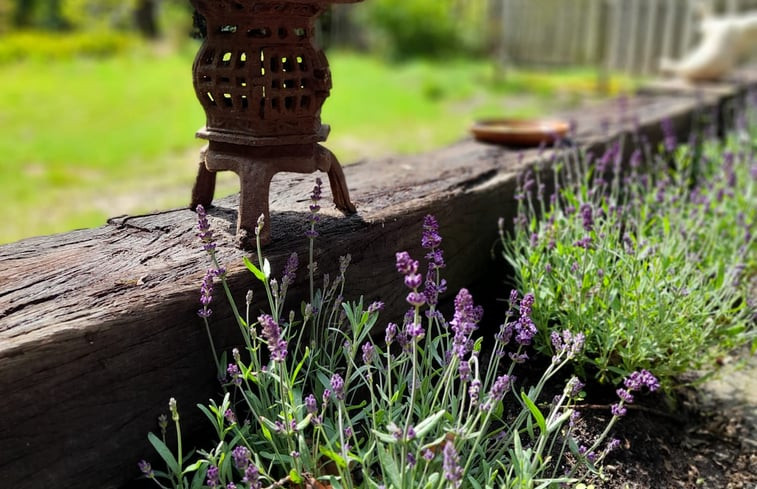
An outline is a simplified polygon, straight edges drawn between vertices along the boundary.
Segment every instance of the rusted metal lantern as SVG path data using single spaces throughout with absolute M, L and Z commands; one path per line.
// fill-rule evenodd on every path
M 249 245 L 254 238 L 253 232 L 260 214 L 266 216 L 260 239 L 265 243 L 270 242 L 269 190 L 271 179 L 278 172 L 312 173 L 317 170 L 327 172 L 335 204 L 344 213 L 354 213 L 343 172 L 334 154 L 318 143 L 326 141 L 330 127 L 321 123 L 321 108 L 331 89 L 331 75 L 325 54 L 314 44 L 315 20 L 332 3 L 354 3 L 362 0 L 189 0 L 206 21 L 207 36 L 196 57 L 193 67 L 193 81 L 196 94 L 206 113 L 206 126 L 197 132 L 197 137 L 209 140 L 202 152 L 199 171 L 192 197 L 192 207 L 211 204 L 215 187 L 215 171 L 232 170 L 239 176 L 241 186 L 236 240 L 243 246 Z

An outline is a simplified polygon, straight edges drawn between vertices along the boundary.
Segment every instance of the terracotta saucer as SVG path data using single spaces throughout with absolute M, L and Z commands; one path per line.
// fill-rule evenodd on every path
M 565 121 L 554 119 L 488 119 L 478 121 L 471 127 L 471 131 L 477 141 L 516 146 L 537 146 L 543 143 L 550 143 L 559 138 L 563 138 L 569 129 L 569 124 Z

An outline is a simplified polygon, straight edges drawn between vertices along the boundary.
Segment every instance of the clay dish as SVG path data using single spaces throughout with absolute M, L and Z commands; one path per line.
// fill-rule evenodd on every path
M 515 146 L 537 146 L 543 143 L 551 143 L 558 139 L 564 138 L 569 129 L 569 124 L 565 121 L 554 119 L 488 119 L 478 121 L 470 128 L 476 140 L 483 142 Z

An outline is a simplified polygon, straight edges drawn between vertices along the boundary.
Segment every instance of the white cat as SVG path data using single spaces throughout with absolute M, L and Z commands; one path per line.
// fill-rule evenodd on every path
M 671 73 L 692 81 L 701 80 L 715 80 L 723 77 L 729 73 L 743 57 L 757 50 L 757 11 L 740 13 L 736 15 L 716 16 L 704 13 L 699 28 L 702 38 L 698 45 L 682 59 L 677 61 L 663 58 L 660 64 L 661 72 Z

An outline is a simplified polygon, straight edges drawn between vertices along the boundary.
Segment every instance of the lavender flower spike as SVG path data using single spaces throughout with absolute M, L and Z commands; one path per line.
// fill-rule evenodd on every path
M 474 305 L 472 296 L 467 289 L 461 289 L 456 297 L 454 302 L 455 310 L 453 318 L 449 323 L 454 333 L 453 344 L 453 349 L 458 358 L 462 359 L 472 346 L 470 336 L 477 328 L 477 324 L 483 313 L 481 308 Z
M 284 274 L 282 278 L 282 290 L 283 290 L 294 282 L 296 277 L 296 273 L 299 263 L 297 252 L 293 252 L 288 259 L 286 264 L 284 268 Z
M 198 231 L 197 235 L 203 244 L 203 249 L 208 252 L 215 250 L 216 246 L 213 237 L 213 232 L 210 228 L 207 218 L 207 214 L 203 206 L 200 204 L 196 207 L 196 211 L 198 218 L 198 223 L 197 227 Z
M 246 470 L 251 460 L 251 455 L 249 450 L 245 446 L 239 445 L 232 450 L 232 456 L 235 467 L 242 471 Z
M 334 373 L 332 377 L 330 382 L 331 386 L 334 396 L 337 400 L 344 400 L 345 396 L 344 395 L 344 380 L 338 373 Z
M 144 460 L 141 460 L 138 464 L 139 469 L 144 476 L 148 478 L 153 478 L 156 476 L 155 475 L 150 463 Z
M 271 354 L 271 359 L 277 362 L 282 362 L 285 360 L 287 353 L 287 342 L 281 338 L 281 330 L 279 326 L 275 321 L 272 316 L 265 314 L 258 317 L 258 321 L 262 328 L 262 337 L 266 340 L 268 348 Z
M 463 474 L 460 465 L 460 461 L 459 456 L 452 442 L 448 441 L 445 445 L 443 451 L 443 470 L 444 476 L 455 488 L 459 488 L 462 483 Z
M 209 269 L 206 272 L 201 285 L 201 290 L 200 301 L 203 307 L 197 311 L 198 317 L 207 318 L 212 314 L 212 310 L 208 307 L 212 300 L 213 286 L 213 279 L 216 274 L 215 270 Z
M 629 391 L 640 391 L 645 386 L 652 392 L 656 391 L 660 386 L 659 382 L 655 376 L 646 370 L 641 370 L 630 374 L 624 381 L 624 384 Z

